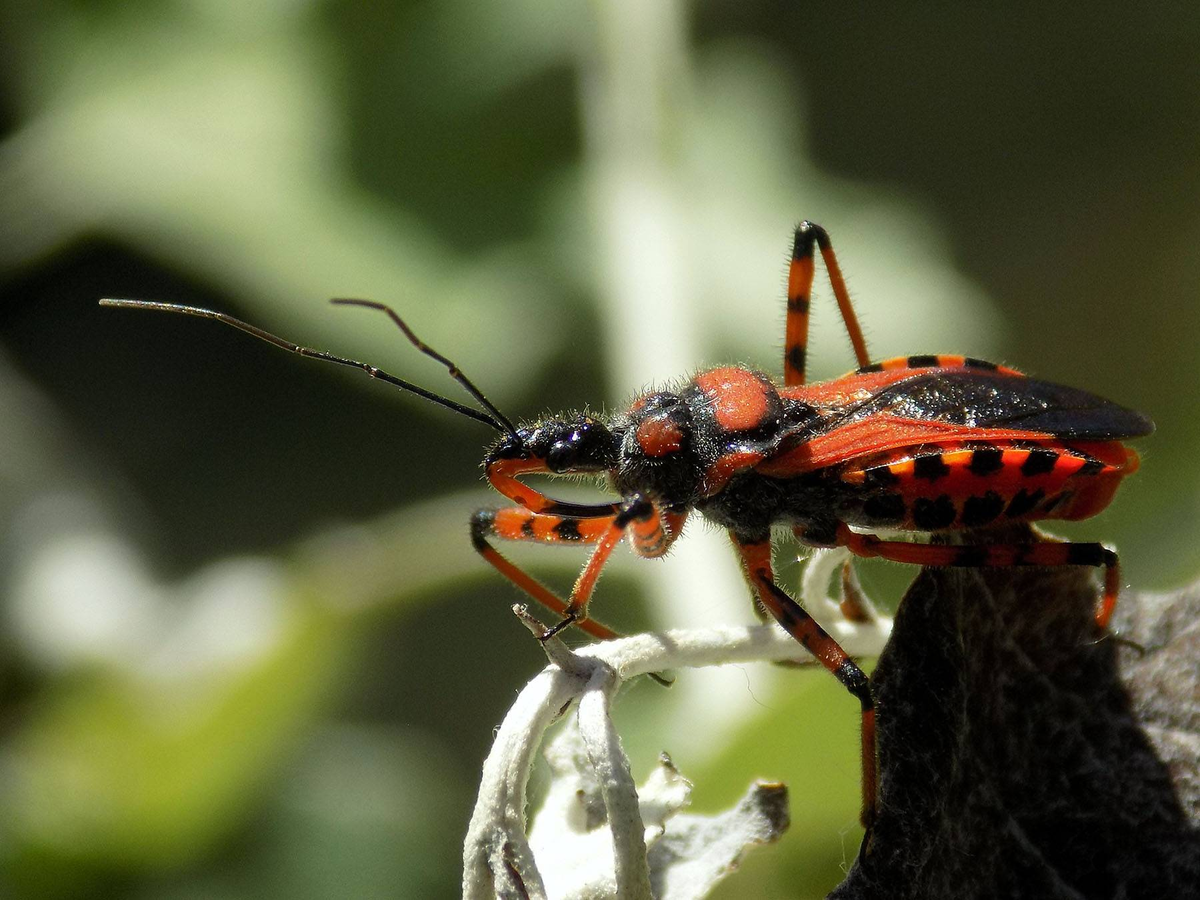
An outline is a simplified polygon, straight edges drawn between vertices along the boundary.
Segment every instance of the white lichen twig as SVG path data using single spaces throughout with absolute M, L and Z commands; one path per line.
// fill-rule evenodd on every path
M 852 555 L 847 548 L 840 548 L 813 550 L 804 568 L 801 583 L 800 595 L 804 600 L 807 611 L 820 621 L 837 640 L 852 636 L 863 641 L 873 635 L 880 649 L 891 632 L 893 618 L 885 614 L 863 591 L 853 567 L 849 565 Z M 840 596 L 829 590 L 832 578 L 839 570 L 843 570 L 843 578 L 854 592 L 855 599 L 867 617 L 867 622 L 850 621 L 843 617 Z
M 547 881 L 558 886 L 552 896 L 674 897 L 702 896 L 706 888 L 651 890 L 670 882 L 670 873 L 652 871 L 647 852 L 644 797 L 642 806 L 610 715 L 611 700 L 621 683 L 637 676 L 670 670 L 762 661 L 769 662 L 803 660 L 808 655 L 792 638 L 773 624 L 648 633 L 597 643 L 572 652 L 557 638 L 542 642 L 551 663 L 523 689 L 499 729 L 487 760 L 464 846 L 463 896 L 469 900 L 497 897 L 547 898 Z M 535 755 L 548 728 L 578 701 L 578 738 L 585 781 L 594 785 L 602 820 L 608 827 L 605 860 L 612 864 L 598 887 L 595 861 L 572 859 L 564 822 L 560 847 L 536 860 L 526 833 L 527 786 Z M 839 641 L 852 656 L 877 656 L 887 632 L 877 619 L 840 629 Z M 711 849 L 711 844 L 692 849 L 692 857 L 663 853 L 670 865 L 690 864 L 693 870 L 704 868 L 710 883 L 736 863 L 739 845 L 722 866 L 695 866 L 697 855 Z M 754 790 L 742 804 L 762 817 L 763 810 L 778 804 L 777 785 Z M 543 627 L 519 607 L 514 608 L 535 634 Z M 681 799 L 668 801 L 664 819 L 686 803 L 686 789 Z M 685 839 L 694 842 L 701 826 L 694 823 Z M 577 873 L 549 872 L 549 867 L 579 869 Z M 786 812 L 782 826 L 761 832 L 775 835 L 786 826 Z M 660 821 L 652 835 L 666 830 Z

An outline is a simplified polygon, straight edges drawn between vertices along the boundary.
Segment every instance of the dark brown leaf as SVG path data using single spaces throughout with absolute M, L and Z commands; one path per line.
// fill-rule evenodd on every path
M 872 678 L 877 701 L 882 805 L 869 852 L 858 859 L 845 882 L 829 896 L 837 900 L 973 898 L 1167 898 L 1200 896 L 1200 587 L 1165 595 L 1125 593 L 1118 607 L 1114 630 L 1143 650 L 1114 639 L 1098 640 L 1090 616 L 1096 597 L 1093 574 L 1081 569 L 1039 570 L 926 570 L 917 578 L 901 606 L 892 637 Z

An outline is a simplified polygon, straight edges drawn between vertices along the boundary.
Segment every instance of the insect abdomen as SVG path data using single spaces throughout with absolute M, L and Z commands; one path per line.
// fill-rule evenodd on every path
M 984 444 L 906 448 L 843 467 L 838 477 L 844 484 L 855 487 L 861 501 L 855 514 L 847 517 L 851 524 L 925 531 L 987 527 L 998 523 L 1055 519 L 1082 519 L 1096 514 L 1109 504 L 1121 478 L 1137 469 L 1138 456 L 1119 442 L 1035 443 L 999 442 Z

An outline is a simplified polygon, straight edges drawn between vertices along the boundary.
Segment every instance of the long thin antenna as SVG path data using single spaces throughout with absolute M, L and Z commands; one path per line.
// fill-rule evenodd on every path
M 486 397 L 465 375 L 454 363 L 420 340 L 400 316 L 389 306 L 378 301 L 350 298 L 334 298 L 330 302 L 340 305 L 355 305 L 384 312 L 401 330 L 413 345 L 422 353 L 436 360 L 445 366 L 452 378 L 459 382 L 463 387 L 515 437 L 516 430 L 512 423 Z
M 154 301 L 104 298 L 99 301 L 101 306 L 120 308 L 151 310 L 188 315 L 218 321 L 243 331 L 261 340 L 302 356 L 360 369 L 371 377 L 422 397 L 465 416 L 488 425 L 498 431 L 515 434 L 515 430 L 507 418 L 502 416 L 455 367 L 438 355 L 434 357 L 449 364 L 452 374 L 491 411 L 495 413 L 497 417 L 444 397 L 384 371 L 372 365 L 296 344 L 227 314 L 204 308 Z M 402 326 L 411 339 L 416 338 L 406 327 Z M 417 343 L 424 352 L 431 352 L 424 345 Z

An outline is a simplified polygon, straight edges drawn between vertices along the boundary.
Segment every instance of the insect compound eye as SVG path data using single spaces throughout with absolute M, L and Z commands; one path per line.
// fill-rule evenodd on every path
M 576 455 L 575 448 L 569 440 L 560 440 L 551 446 L 545 457 L 545 462 L 549 470 L 556 473 L 560 473 L 569 470 L 572 466 Z
M 582 417 L 564 428 L 565 434 L 551 445 L 544 458 L 548 470 L 557 473 L 570 471 L 577 472 L 593 472 L 607 470 L 615 465 L 616 449 L 614 436 L 604 424 L 590 417 Z

